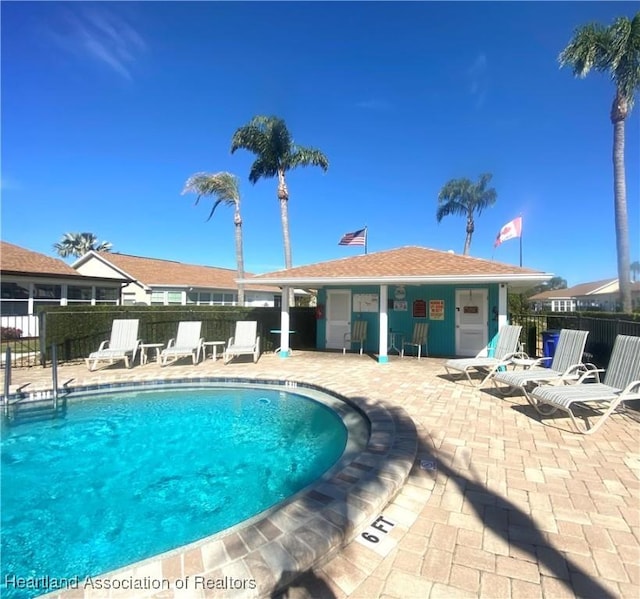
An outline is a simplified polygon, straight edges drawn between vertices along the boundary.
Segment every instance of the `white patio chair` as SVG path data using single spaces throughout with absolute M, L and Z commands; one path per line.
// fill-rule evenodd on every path
M 99 361 L 109 361 L 112 365 L 115 361 L 124 360 L 126 368 L 132 367 L 141 342 L 138 338 L 139 319 L 114 319 L 112 323 L 112 327 L 110 339 L 102 341 L 97 351 L 91 353 L 86 360 L 87 367 L 90 371 L 94 370 Z
M 493 384 L 500 393 L 506 395 L 520 389 L 531 404 L 536 406 L 528 391 L 529 386 L 551 381 L 566 382 L 576 382 L 588 369 L 595 369 L 595 365 L 582 363 L 582 358 L 587 337 L 589 331 L 562 329 L 559 336 L 556 350 L 553 357 L 543 357 L 529 363 L 526 370 L 498 372 L 492 379 Z M 544 362 L 551 361 L 549 368 L 543 367 Z
M 493 376 L 501 369 L 509 365 L 514 357 L 524 357 L 523 353 L 519 351 L 519 338 L 522 327 L 518 325 L 505 325 L 499 330 L 497 343 L 492 357 L 487 356 L 487 348 L 483 349 L 476 357 L 470 358 L 452 359 L 447 361 L 444 366 L 448 374 L 451 374 L 450 370 L 462 372 L 467 378 L 472 385 L 475 385 L 470 375 L 471 371 L 479 371 L 486 374 L 478 385 L 481 386 Z
M 425 348 L 424 355 L 428 356 L 428 322 L 415 322 L 413 330 L 411 341 L 404 341 L 402 345 L 401 357 L 404 357 L 405 351 L 405 346 L 413 347 L 417 347 L 417 356 L 420 360 L 422 345 Z
M 535 387 L 530 393 L 536 407 L 544 405 L 549 409 L 540 413 L 546 416 L 558 410 L 566 412 L 578 432 L 584 434 L 591 434 L 597 431 L 611 414 L 624 402 L 629 400 L 640 399 L 640 337 L 618 335 L 614 344 L 609 364 L 603 381 L 599 382 L 598 371 L 590 371 L 584 374 L 577 384 L 561 386 L 547 385 Z M 594 425 L 590 425 L 585 415 L 584 422 L 580 423 L 577 416 L 572 409 L 574 404 L 591 409 L 600 414 Z M 590 382 L 593 378 L 597 382 Z
M 254 364 L 258 360 L 260 353 L 260 338 L 257 334 L 257 321 L 237 321 L 235 327 L 235 334 L 229 340 L 223 355 L 223 361 L 226 365 L 233 357 L 241 355 L 252 355 Z
M 178 328 L 176 337 L 169 340 L 166 348 L 160 353 L 161 366 L 165 366 L 169 363 L 172 363 L 183 357 L 191 356 L 194 365 L 200 360 L 200 356 L 203 349 L 204 340 L 201 336 L 201 327 L 202 323 L 199 321 L 182 321 L 178 323 Z
M 344 334 L 343 350 L 343 354 L 345 354 L 348 346 L 350 350 L 353 343 L 360 343 L 359 352 L 361 356 L 363 353 L 363 349 L 367 336 L 367 321 L 363 320 L 354 320 L 351 331 Z

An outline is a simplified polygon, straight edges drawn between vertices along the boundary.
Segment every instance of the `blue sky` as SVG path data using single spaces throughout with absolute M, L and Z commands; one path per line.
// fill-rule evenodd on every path
M 594 20 L 609 25 L 616 16 L 632 16 L 638 4 L 625 2 L 471 2 L 352 3 L 141 2 L 2 2 L 2 239 L 49 255 L 64 232 L 91 231 L 123 253 L 235 268 L 232 210 L 222 208 L 208 223 L 209 205 L 180 194 L 187 178 L 197 171 L 230 171 L 240 176 L 246 271 L 258 273 L 283 268 L 284 262 L 276 180 L 247 181 L 253 156 L 244 150 L 229 154 L 232 132 L 258 114 L 282 116 L 297 143 L 322 149 L 331 162 L 327 173 L 311 167 L 288 174 L 290 227 L 294 266 L 360 254 L 363 248 L 337 246 L 342 234 L 368 225 L 369 253 L 411 244 L 462 253 L 466 221 L 453 215 L 436 223 L 438 190 L 450 179 L 492 173 L 498 201 L 478 218 L 470 252 L 474 256 L 518 264 L 519 242 L 511 239 L 495 250 L 492 244 L 501 226 L 520 214 L 523 218 L 523 265 L 563 276 L 571 284 L 617 276 L 613 217 L 612 128 L 608 114 L 615 89 L 607 76 L 595 73 L 580 81 L 556 59 L 577 27 Z M 631 260 L 640 260 L 640 108 L 637 104 L 626 124 L 626 158 Z

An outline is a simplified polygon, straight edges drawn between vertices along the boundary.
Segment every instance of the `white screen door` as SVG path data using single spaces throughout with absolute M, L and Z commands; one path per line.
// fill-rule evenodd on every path
M 344 344 L 344 334 L 351 331 L 351 292 L 348 290 L 327 290 L 327 296 L 326 319 L 326 349 L 342 349 Z
M 456 294 L 456 356 L 475 356 L 488 344 L 488 291 L 484 289 L 457 289 Z

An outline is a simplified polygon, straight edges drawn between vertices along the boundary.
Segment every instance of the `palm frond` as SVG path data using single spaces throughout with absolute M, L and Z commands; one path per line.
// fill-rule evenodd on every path
M 292 168 L 300 166 L 319 166 L 326 172 L 329 166 L 329 162 L 325 154 L 318 150 L 313 148 L 303 147 L 298 146 L 289 154 L 287 167 Z
M 271 155 L 267 156 L 260 155 L 252 164 L 249 175 L 249 181 L 254 184 L 261 178 L 271 178 L 276 176 L 278 171 L 278 162 L 272 159 Z
M 224 172 L 212 173 L 214 174 L 200 172 L 193 175 L 186 181 L 182 194 L 189 193 L 196 193 L 197 197 L 195 202 L 197 205 L 202 197 L 211 197 L 215 199 L 213 206 L 207 220 L 210 220 L 214 213 L 216 208 L 221 204 L 230 205 L 236 205 L 240 200 L 238 177 L 228 172 Z

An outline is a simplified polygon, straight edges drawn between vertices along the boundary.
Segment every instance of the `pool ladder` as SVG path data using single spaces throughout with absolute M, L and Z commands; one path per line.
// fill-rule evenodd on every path
M 11 404 L 9 400 L 10 396 L 11 378 L 11 348 L 7 347 L 5 355 L 4 381 L 3 398 L 3 415 L 6 420 L 10 420 L 11 413 L 10 406 L 14 405 L 14 418 L 17 411 L 25 413 L 29 412 L 29 416 L 38 415 L 58 416 L 59 399 L 58 394 L 57 349 L 54 343 L 51 348 L 52 364 L 52 391 L 29 393 L 28 402 L 21 402 L 17 401 Z M 44 402 L 46 406 L 39 405 Z M 48 399 L 52 401 L 48 405 Z

